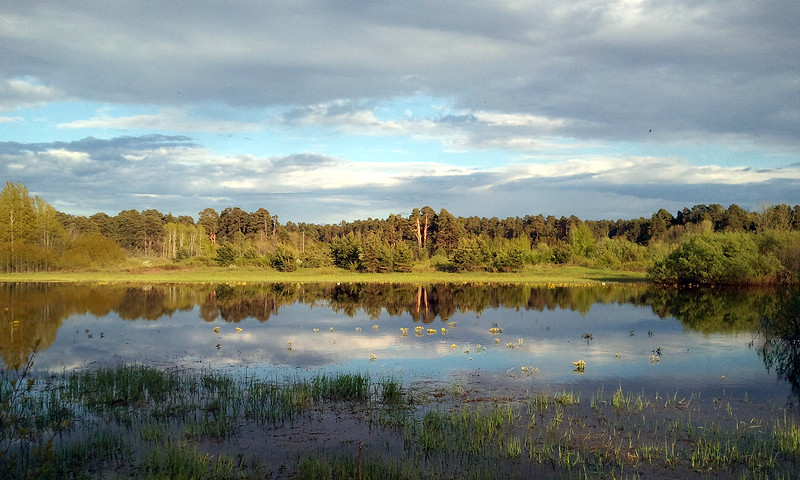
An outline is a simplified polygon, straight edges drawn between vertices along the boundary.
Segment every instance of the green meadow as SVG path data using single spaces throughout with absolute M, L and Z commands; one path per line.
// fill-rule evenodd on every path
M 376 273 L 356 272 L 338 268 L 303 268 L 290 272 L 254 267 L 176 267 L 164 266 L 70 272 L 62 271 L 20 273 L 0 273 L 0 281 L 11 282 L 121 282 L 144 283 L 255 283 L 294 282 L 405 283 L 421 284 L 438 283 L 512 283 L 546 284 L 551 283 L 578 285 L 609 283 L 637 283 L 646 281 L 645 274 L 641 272 L 622 271 L 574 266 L 529 266 L 519 272 L 500 273 L 496 272 L 475 272 L 449 273 L 430 269 L 410 272 Z

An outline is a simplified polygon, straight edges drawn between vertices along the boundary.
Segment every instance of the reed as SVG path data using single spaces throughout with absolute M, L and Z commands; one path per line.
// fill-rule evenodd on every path
M 233 377 L 205 371 L 160 370 L 140 365 L 123 365 L 89 371 L 33 376 L 28 368 L 0 374 L 0 479 L 84 477 L 215 478 L 269 477 L 270 473 L 258 460 L 228 452 L 209 453 L 207 446 L 236 445 L 236 439 L 253 431 L 262 436 L 266 450 L 276 438 L 320 428 L 325 417 L 339 429 L 343 411 L 351 422 L 364 422 L 366 433 L 354 443 L 308 443 L 309 454 L 286 459 L 287 474 L 300 478 L 521 478 L 530 476 L 564 478 L 627 478 L 659 472 L 679 476 L 696 473 L 733 478 L 793 478 L 800 460 L 800 430 L 795 411 L 774 409 L 779 415 L 758 418 L 741 414 L 739 408 L 751 408 L 749 401 L 725 400 L 709 406 L 690 394 L 687 399 L 676 392 L 667 399 L 625 392 L 621 386 L 608 396 L 601 388 L 584 403 L 579 392 L 536 393 L 517 397 L 492 398 L 459 386 L 458 396 L 437 390 L 416 390 L 389 376 L 374 380 L 364 373 L 319 374 L 306 379 L 283 380 Z

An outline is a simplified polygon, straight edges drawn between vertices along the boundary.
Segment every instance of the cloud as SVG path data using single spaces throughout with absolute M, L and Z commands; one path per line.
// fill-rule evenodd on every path
M 466 215 L 510 215 L 545 212 L 604 218 L 602 210 L 625 217 L 694 202 L 729 202 L 752 207 L 763 201 L 799 203 L 797 168 L 778 166 L 798 163 L 800 147 L 800 42 L 797 35 L 800 9 L 794 2 L 609 0 L 458 2 L 454 0 L 393 2 L 220 2 L 178 0 L 153 6 L 92 0 L 68 5 L 56 0 L 0 3 L 0 122 L 6 142 L 0 144 L 0 173 L 75 213 L 125 208 L 155 208 L 191 214 L 206 206 L 266 207 L 294 220 L 326 221 L 382 215 L 428 204 Z
M 510 216 L 542 213 L 593 218 L 648 216 L 662 207 L 676 210 L 697 203 L 736 203 L 750 210 L 765 202 L 800 204 L 800 170 L 792 166 L 760 169 L 706 165 L 696 166 L 681 158 L 600 156 L 538 162 L 518 162 L 487 168 L 458 166 L 435 162 L 358 162 L 344 158 L 308 153 L 269 157 L 216 154 L 185 136 L 150 135 L 102 140 L 90 137 L 79 141 L 29 144 L 0 142 L 0 175 L 24 183 L 44 199 L 73 213 L 90 215 L 101 210 L 111 214 L 127 208 L 153 208 L 178 214 L 194 215 L 205 207 L 220 209 L 236 205 L 251 212 L 263 206 L 286 220 L 324 223 L 386 216 L 426 205 L 447 209 L 457 215 Z
M 797 108 L 791 106 L 800 95 L 797 25 L 800 21 L 800 10 L 793 2 L 723 2 L 575 1 L 567 5 L 555 0 L 526 5 L 508 0 L 489 4 L 415 1 L 404 5 L 307 2 L 222 5 L 214 2 L 173 2 L 149 10 L 132 4 L 108 5 L 90 1 L 68 7 L 54 0 L 31 3 L 6 3 L 0 9 L 4 22 L 2 66 L 5 89 L 14 91 L 0 102 L 7 109 L 68 96 L 96 102 L 115 102 L 172 107 L 210 102 L 249 107 L 296 106 L 310 116 L 380 129 L 404 128 L 370 117 L 368 108 L 335 114 L 330 106 L 426 95 L 453 99 L 455 109 L 547 121 L 535 125 L 565 138 L 629 140 L 642 139 L 651 128 L 664 135 L 742 134 L 759 142 L 798 146 Z M 161 119 L 142 117 L 116 120 L 123 124 L 161 124 Z
M 66 99 L 65 94 L 57 89 L 39 84 L 28 78 L 10 78 L 0 81 L 0 112 L 5 111 L 11 111 L 38 106 L 51 102 Z M 13 118 L 3 117 L 3 121 L 16 121 Z
M 159 130 L 177 132 L 198 132 L 221 133 L 256 131 L 264 127 L 257 122 L 203 119 L 194 118 L 185 111 L 176 109 L 167 109 L 154 114 L 142 114 L 118 117 L 114 117 L 102 111 L 94 118 L 83 120 L 76 120 L 59 124 L 58 128 L 69 129 L 105 129 L 128 130 Z

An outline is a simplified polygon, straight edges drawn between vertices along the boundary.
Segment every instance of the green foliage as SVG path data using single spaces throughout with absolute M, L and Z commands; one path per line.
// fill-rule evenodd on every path
M 312 268 L 329 267 L 333 265 L 330 250 L 327 245 L 322 244 L 315 246 L 306 246 L 304 252 L 300 254 L 301 265 L 306 268 Z
M 520 238 L 516 240 L 506 243 L 495 256 L 494 261 L 494 269 L 501 272 L 516 272 L 521 271 L 531 255 L 530 247 L 527 238 Z
M 0 269 L 7 271 L 25 271 L 46 269 L 53 263 L 54 257 L 55 238 L 59 229 L 55 221 L 53 209 L 42 200 L 31 198 L 25 185 L 8 182 L 0 194 Z
M 359 253 L 358 261 L 361 268 L 366 271 L 372 273 L 384 273 L 391 272 L 393 268 L 394 253 L 389 245 L 385 244 L 377 234 L 371 233 L 362 243 Z
M 570 244 L 572 247 L 574 254 L 585 258 L 589 258 L 595 250 L 595 239 L 589 227 L 584 222 L 576 228 L 575 228 L 570 231 Z
M 360 260 L 361 246 L 359 240 L 353 234 L 349 234 L 341 238 L 336 239 L 331 242 L 331 255 L 334 266 L 351 270 L 357 270 L 360 264 Z
M 451 256 L 451 261 L 454 269 L 461 272 L 476 271 L 486 269 L 490 259 L 486 245 L 481 239 L 467 238 L 460 238 Z
M 333 266 L 354 271 L 384 273 L 393 271 L 408 272 L 430 268 L 447 271 L 519 271 L 527 264 L 552 263 L 604 268 L 644 270 L 651 263 L 651 277 L 659 281 L 728 282 L 800 282 L 800 206 L 766 205 L 758 212 L 748 212 L 737 206 L 699 205 L 679 211 L 675 216 L 662 208 L 649 218 L 583 221 L 576 217 L 532 216 L 504 218 L 456 217 L 443 208 L 438 214 L 430 206 L 413 210 L 409 217 L 393 214 L 384 220 L 371 219 L 328 225 L 278 223 L 277 217 L 262 207 L 251 213 L 234 206 L 218 213 L 210 207 L 198 212 L 197 222 L 192 217 L 163 214 L 155 210 L 124 210 L 114 217 L 101 212 L 87 218 L 58 212 L 40 198 L 31 198 L 25 185 L 8 182 L 0 195 L 0 270 L 22 273 L 64 268 L 98 267 L 102 260 L 70 243 L 93 231 L 113 240 L 130 254 L 194 265 L 212 264 L 267 267 L 272 264 L 272 253 L 279 244 L 291 249 L 300 266 L 313 268 Z M 752 264 L 752 246 L 730 237 L 711 245 L 689 244 L 674 256 L 671 251 L 692 236 L 724 234 L 758 233 L 756 263 Z M 278 269 L 293 268 L 278 258 Z M 693 264 L 692 256 L 703 257 L 700 265 Z
M 411 272 L 414 262 L 414 252 L 408 244 L 401 242 L 396 245 L 394 249 L 394 255 L 393 260 L 394 266 L 394 270 L 400 272 Z
M 435 219 L 436 238 L 435 243 L 436 248 L 444 249 L 448 252 L 457 247 L 459 240 L 465 236 L 466 232 L 460 220 L 456 218 L 446 210 L 442 209 Z
M 627 267 L 643 267 L 647 259 L 647 252 L 654 244 L 649 247 L 645 247 L 633 242 L 623 239 L 611 239 L 605 238 L 598 243 L 594 253 L 595 266 L 603 268 L 608 268 L 617 269 Z
M 232 247 L 227 244 L 223 244 L 218 247 L 216 251 L 215 261 L 218 265 L 223 266 L 228 266 L 234 264 L 236 257 L 236 253 Z
M 97 232 L 93 232 L 81 236 L 73 242 L 71 247 L 64 251 L 61 257 L 60 264 L 62 268 L 87 268 L 119 264 L 126 259 L 125 251 L 112 240 Z
M 657 282 L 666 283 L 731 284 L 740 284 L 757 283 L 769 280 L 769 277 L 780 270 L 780 262 L 772 254 L 762 255 L 757 245 L 753 234 L 733 233 L 717 234 L 709 233 L 687 237 L 678 248 L 661 261 L 656 262 L 648 271 L 649 277 Z
M 762 234 L 757 237 L 758 246 L 763 255 L 770 255 L 775 257 L 780 263 L 782 267 L 779 280 L 785 283 L 796 282 L 800 282 L 800 232 L 796 231 L 790 231 L 770 230 Z
M 273 268 L 283 272 L 290 272 L 296 270 L 298 263 L 297 255 L 292 248 L 280 244 L 271 255 L 271 264 Z
M 552 261 L 557 264 L 567 264 L 573 259 L 574 255 L 574 251 L 571 245 L 562 242 L 553 247 L 552 252 Z

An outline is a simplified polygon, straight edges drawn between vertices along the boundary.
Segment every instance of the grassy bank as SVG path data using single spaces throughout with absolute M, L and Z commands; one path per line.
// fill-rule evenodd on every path
M 624 391 L 568 392 L 522 392 L 501 397 L 465 386 L 403 385 L 391 378 L 374 379 L 364 374 L 316 375 L 307 380 L 289 379 L 236 378 L 205 371 L 180 372 L 131 365 L 35 378 L 23 371 L 0 376 L 0 473 L 3 478 L 196 478 L 411 479 L 431 478 L 474 479 L 517 478 L 640 478 L 714 477 L 733 478 L 794 478 L 800 462 L 800 428 L 796 411 L 770 405 L 752 405 L 745 399 L 725 398 L 703 403 L 693 394 L 647 395 Z
M 417 284 L 477 282 L 481 283 L 532 284 L 560 284 L 579 285 L 609 283 L 638 283 L 646 281 L 644 273 L 569 266 L 545 266 L 529 267 L 518 273 L 492 273 L 486 272 L 450 273 L 431 270 L 402 273 L 373 274 L 353 272 L 337 268 L 299 269 L 293 272 L 280 272 L 275 270 L 250 267 L 225 268 L 217 267 L 200 267 L 182 268 L 166 266 L 162 267 L 141 267 L 113 270 L 70 272 L 47 272 L 0 274 L 0 282 L 123 282 L 146 283 L 220 283 L 237 282 L 260 283 L 289 282 L 300 283 L 327 282 L 375 283 L 410 283 Z

